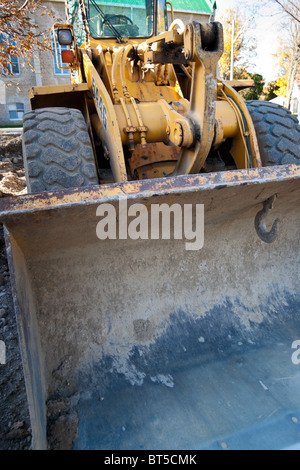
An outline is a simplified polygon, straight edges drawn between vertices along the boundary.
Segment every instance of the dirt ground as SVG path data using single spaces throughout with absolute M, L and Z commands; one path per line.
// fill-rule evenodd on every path
M 0 340 L 5 343 L 6 360 L 4 364 L 0 364 L 0 450 L 29 450 L 31 446 L 31 435 L 30 424 L 24 379 L 22 364 L 19 346 L 17 330 L 10 286 L 10 277 L 7 262 L 5 244 L 2 225 L 0 227 Z M 8 132 L 0 131 L 0 198 L 17 195 L 26 194 L 26 187 L 22 155 L 21 134 Z

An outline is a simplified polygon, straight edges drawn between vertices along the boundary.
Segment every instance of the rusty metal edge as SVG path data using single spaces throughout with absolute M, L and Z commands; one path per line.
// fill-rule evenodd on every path
M 35 449 L 42 450 L 47 448 L 45 432 L 40 425 L 40 420 L 37 416 L 34 396 L 32 392 L 33 389 L 32 378 L 29 367 L 28 350 L 25 340 L 22 321 L 22 309 L 19 303 L 18 296 L 14 263 L 12 246 L 10 234 L 4 225 L 4 235 L 8 265 L 10 276 L 10 283 L 17 329 L 21 356 L 22 361 L 28 406 L 32 431 L 32 448 Z
M 82 83 L 78 84 L 72 84 L 56 85 L 48 86 L 32 87 L 29 91 L 29 98 L 32 99 L 36 97 L 37 96 L 42 96 L 50 94 L 64 93 L 73 92 L 84 92 L 89 91 L 88 85 L 85 83 Z
M 175 177 L 118 183 L 109 184 L 57 191 L 10 197 L 0 199 L 0 222 L 4 222 L 8 216 L 10 217 L 17 213 L 43 211 L 63 207 L 71 206 L 77 204 L 94 204 L 101 201 L 114 199 L 123 196 L 133 199 L 137 197 L 149 197 L 157 195 L 161 195 L 174 194 L 207 190 L 221 189 L 235 186 L 250 185 L 288 181 L 300 181 L 300 166 L 296 165 L 286 165 L 269 167 L 194 175 L 187 175 Z

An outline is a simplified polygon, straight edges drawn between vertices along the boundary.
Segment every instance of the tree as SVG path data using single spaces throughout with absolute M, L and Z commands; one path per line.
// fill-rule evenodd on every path
M 276 93 L 286 98 L 286 106 L 290 108 L 292 93 L 296 79 L 300 76 L 300 0 L 262 0 L 258 2 L 249 1 L 249 7 L 254 15 L 262 18 L 264 17 L 277 16 L 281 21 L 280 33 L 281 43 L 276 55 L 278 64 L 280 68 L 279 87 Z
M 0 0 L 0 75 L 4 76 L 11 75 L 11 63 L 14 57 L 18 57 L 22 56 L 27 59 L 30 65 L 30 59 L 36 50 L 45 50 L 50 49 L 47 37 L 47 32 L 40 31 L 34 23 L 33 13 L 39 10 L 40 15 L 48 15 L 54 17 L 53 13 L 44 6 L 42 0 L 28 0 L 22 1 Z
M 264 85 L 265 85 L 263 78 L 263 76 L 259 74 L 249 74 L 249 78 L 253 79 L 254 81 L 254 86 L 249 89 L 246 90 L 241 92 L 245 100 L 259 100 L 263 94 Z
M 229 9 L 225 11 L 225 15 L 218 20 L 222 23 L 224 32 L 224 53 L 219 62 L 219 71 L 222 79 L 226 80 L 230 79 L 230 75 L 232 59 L 232 51 L 233 53 L 233 78 L 237 79 L 241 78 L 241 70 L 247 70 L 251 65 L 250 61 L 255 56 L 256 42 L 254 38 L 250 34 L 253 17 L 247 17 L 237 10 Z
M 277 81 L 273 81 L 268 83 L 265 87 L 263 91 L 264 93 L 264 97 L 266 101 L 269 101 L 276 98 L 278 95 L 279 88 L 278 79 Z
M 285 98 L 287 98 L 287 80 L 286 76 L 276 79 L 278 80 L 275 82 L 276 88 L 275 92 L 276 96 L 281 96 Z
M 277 4 L 281 9 L 295 21 L 299 23 L 300 23 L 300 4 L 299 0 L 268 0 L 270 1 Z
M 300 22 L 300 0 L 262 0 L 255 2 L 252 0 L 244 0 L 244 3 L 247 9 L 257 16 L 260 17 L 267 17 L 284 14 L 287 18 L 293 19 L 295 21 Z
M 281 44 L 277 54 L 278 62 L 280 66 L 281 72 L 279 87 L 279 91 L 280 95 L 283 95 L 283 89 L 286 97 L 286 106 L 290 108 L 292 93 L 297 76 L 300 75 L 300 23 L 293 19 L 291 19 L 285 29 L 287 33 L 282 35 Z

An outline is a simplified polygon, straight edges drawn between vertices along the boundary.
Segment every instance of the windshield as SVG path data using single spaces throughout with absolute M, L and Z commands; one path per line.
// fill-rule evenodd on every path
M 90 32 L 94 38 L 125 37 L 137 38 L 140 37 L 150 37 L 153 31 L 153 5 L 151 0 L 88 0 L 88 20 Z

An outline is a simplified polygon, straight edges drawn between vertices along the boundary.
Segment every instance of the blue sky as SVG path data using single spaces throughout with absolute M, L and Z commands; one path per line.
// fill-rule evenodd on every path
M 272 15 L 270 9 L 265 9 L 264 14 L 261 18 L 256 18 L 256 25 L 255 36 L 257 40 L 257 57 L 255 60 L 255 68 L 254 72 L 261 73 L 266 81 L 271 81 L 277 79 L 279 75 L 279 72 L 276 66 L 276 60 L 273 54 L 276 54 L 279 44 L 280 23 L 284 17 L 283 14 Z M 218 15 L 222 15 L 226 9 L 231 8 L 237 5 L 242 8 L 248 3 L 247 0 L 217 0 L 217 6 L 218 6 L 216 19 L 218 20 Z M 259 6 L 262 2 L 259 0 L 253 0 L 251 4 Z

